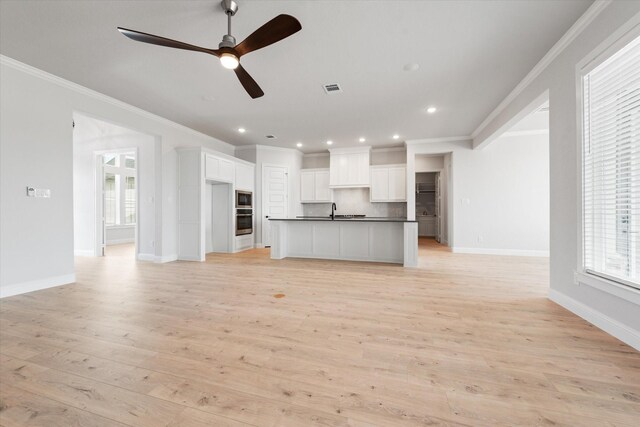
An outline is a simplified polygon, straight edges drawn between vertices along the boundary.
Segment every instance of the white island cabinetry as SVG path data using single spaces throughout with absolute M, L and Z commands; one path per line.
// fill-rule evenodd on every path
M 271 219 L 271 259 L 280 259 L 290 257 L 397 263 L 409 267 L 417 267 L 417 222 L 399 219 L 359 220 L 304 219 Z

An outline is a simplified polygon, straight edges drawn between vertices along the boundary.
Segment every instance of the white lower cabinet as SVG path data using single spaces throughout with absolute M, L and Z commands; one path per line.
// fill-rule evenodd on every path
M 421 236 L 434 237 L 437 233 L 437 226 L 436 222 L 439 218 L 431 216 L 432 217 L 418 217 L 418 235 Z
M 371 181 L 370 198 L 371 202 L 402 202 L 406 201 L 406 165 L 386 165 L 382 166 L 371 166 Z
M 327 203 L 332 201 L 332 194 L 329 185 L 329 169 L 307 169 L 305 170 L 301 170 L 301 178 L 300 193 L 301 203 Z

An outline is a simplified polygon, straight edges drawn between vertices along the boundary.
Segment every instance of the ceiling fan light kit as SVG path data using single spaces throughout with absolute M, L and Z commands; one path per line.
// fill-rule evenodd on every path
M 239 44 L 236 44 L 236 39 L 231 33 L 231 19 L 239 9 L 236 2 L 232 0 L 222 0 L 221 5 L 227 17 L 227 34 L 223 35 L 218 49 L 209 49 L 154 35 L 120 27 L 117 28 L 121 33 L 132 40 L 167 47 L 194 51 L 208 54 L 218 57 L 223 67 L 234 71 L 241 84 L 250 96 L 255 99 L 264 95 L 262 89 L 242 66 L 240 62 L 241 56 L 275 43 L 301 30 L 301 24 L 297 19 L 289 15 L 281 14 L 266 23 L 251 34 Z

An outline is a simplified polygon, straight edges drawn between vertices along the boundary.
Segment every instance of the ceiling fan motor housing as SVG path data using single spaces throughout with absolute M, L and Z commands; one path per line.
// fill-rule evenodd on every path
M 238 9 L 238 6 L 236 2 L 232 0 L 221 0 L 221 5 L 226 14 L 229 15 L 234 16 Z
M 227 35 L 223 35 L 222 43 L 221 41 L 219 44 L 219 48 L 223 48 L 225 47 L 232 48 L 236 46 L 236 38 L 229 34 L 225 34 Z

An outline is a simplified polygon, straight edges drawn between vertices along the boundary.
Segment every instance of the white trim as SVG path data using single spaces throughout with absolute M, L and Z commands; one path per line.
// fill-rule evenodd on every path
M 524 136 L 541 135 L 545 135 L 549 134 L 549 129 L 538 129 L 536 130 L 528 130 L 514 131 L 510 131 L 503 133 L 500 137 L 500 138 L 507 137 Z
M 640 351 L 640 331 L 635 330 L 617 321 L 570 297 L 554 289 L 549 289 L 549 294 L 547 298 L 568 310 L 623 342 Z
M 500 127 L 481 141 L 473 140 L 472 145 L 472 149 L 480 149 L 484 148 L 492 142 L 499 138 L 510 129 L 526 117 L 539 110 L 540 106 L 549 102 L 549 90 L 547 89 L 539 95 L 525 107 L 500 126 Z
M 578 285 L 586 285 L 608 293 L 624 300 L 640 306 L 640 290 L 630 286 L 624 285 L 608 279 L 591 274 L 582 272 L 574 272 L 575 283 Z
M 236 149 L 233 145 L 180 124 L 160 116 L 154 114 L 109 96 L 93 90 L 26 64 L 9 57 L 0 54 L 0 64 L 19 70 L 36 77 L 93 98 L 110 104 L 134 113 L 144 117 L 194 135 L 198 137 L 203 137 L 227 145 L 231 150 Z
M 96 256 L 94 251 L 92 250 L 74 250 L 74 256 L 79 256 L 92 257 Z
M 554 45 L 545 55 L 507 96 L 481 123 L 472 133 L 471 136 L 474 140 L 487 126 L 493 120 L 530 84 L 565 50 L 582 32 L 613 0 L 596 0 L 587 10 Z
M 464 141 L 469 141 L 474 138 L 471 136 L 453 136 L 449 137 L 428 138 L 424 139 L 409 140 L 405 141 L 405 146 L 412 146 L 421 144 L 426 143 L 451 142 Z
M 22 294 L 49 288 L 60 286 L 76 282 L 75 274 L 68 274 L 66 275 L 55 276 L 26 282 L 18 283 L 0 287 L 0 298 L 3 298 Z
M 142 261 L 146 261 L 155 262 L 156 257 L 154 254 L 150 254 L 140 253 L 138 254 L 137 255 L 137 260 Z
M 154 260 L 154 262 L 159 263 L 165 263 L 170 262 L 177 261 L 178 257 L 177 254 L 170 254 L 172 255 L 160 256 L 156 256 Z
M 266 246 L 265 245 L 261 243 L 258 243 L 254 245 L 254 248 L 259 249 L 264 249 Z
M 274 151 L 278 151 L 288 153 L 293 153 L 297 154 L 301 156 L 303 155 L 302 151 L 298 150 L 294 148 L 276 147 L 274 147 L 270 145 L 264 145 L 256 144 L 255 147 L 260 150 Z M 246 148 L 246 145 L 241 146 Z
M 479 248 L 457 247 L 453 247 L 451 251 L 455 253 L 472 254 L 492 255 L 511 256 L 519 256 L 542 257 L 549 257 L 549 251 L 541 250 L 532 250 L 510 249 Z
M 583 195 L 583 145 L 584 141 L 583 126 L 584 101 L 583 96 L 583 79 L 586 74 L 615 54 L 627 44 L 640 35 L 640 13 L 636 13 L 632 18 L 619 28 L 576 64 L 575 71 L 576 105 L 576 167 L 578 172 L 577 177 L 576 199 L 577 213 L 577 265 L 574 279 L 576 283 L 583 283 L 594 287 L 617 296 L 615 292 L 611 291 L 613 285 L 618 285 L 617 283 L 582 272 L 584 264 L 584 246 L 583 242 L 584 230 L 583 218 L 584 214 Z M 585 283 L 578 279 L 585 278 Z

